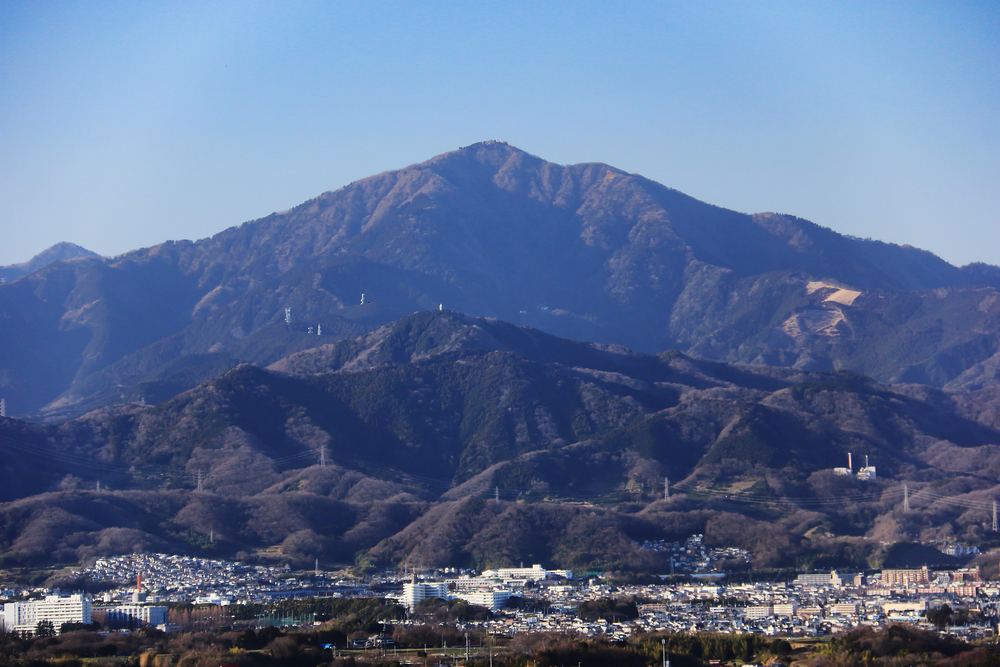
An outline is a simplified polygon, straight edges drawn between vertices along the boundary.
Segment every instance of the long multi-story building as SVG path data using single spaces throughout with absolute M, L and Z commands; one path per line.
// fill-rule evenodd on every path
M 838 574 L 836 570 L 832 570 L 828 573 L 810 573 L 799 574 L 793 584 L 797 586 L 821 586 L 840 587 L 846 585 L 860 585 L 861 581 L 861 574 L 853 573 Z
M 161 626 L 166 624 L 168 620 L 168 607 L 133 604 L 104 607 L 98 607 L 93 610 L 93 616 L 104 622 L 108 627 L 117 628 L 125 628 L 133 626 Z
M 930 582 L 930 571 L 926 565 L 919 569 L 890 569 L 882 570 L 881 574 L 880 583 L 883 586 L 919 584 L 926 584 Z
M 8 603 L 4 604 L 2 623 L 3 629 L 7 631 L 34 633 L 40 622 L 51 622 L 56 633 L 66 623 L 77 623 L 88 624 L 92 622 L 92 600 L 81 593 L 68 596 L 50 595 L 41 600 Z
M 525 580 L 540 581 L 550 577 L 559 577 L 567 579 L 573 579 L 573 573 L 568 570 L 547 570 L 539 564 L 535 564 L 530 568 L 501 568 L 494 570 L 488 570 L 481 573 L 482 578 L 499 578 L 505 580 Z
M 744 616 L 749 619 L 754 620 L 758 620 L 768 618 L 774 614 L 774 610 L 773 605 L 769 604 L 764 605 L 758 605 L 746 607 L 744 611 Z
M 448 599 L 448 588 L 446 583 L 442 582 L 436 582 L 432 583 L 408 583 L 403 585 L 403 591 L 402 602 L 411 613 L 415 607 L 420 601 L 431 598 L 435 598 Z
M 494 612 L 500 610 L 508 601 L 510 597 L 510 592 L 505 590 L 475 590 L 477 591 L 461 592 L 455 595 L 455 597 L 462 599 L 469 603 L 487 608 Z

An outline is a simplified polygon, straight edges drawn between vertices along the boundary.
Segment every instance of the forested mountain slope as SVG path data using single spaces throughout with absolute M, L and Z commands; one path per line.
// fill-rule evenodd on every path
M 826 559 L 855 566 L 877 555 L 882 540 L 959 538 L 987 545 L 990 501 L 1000 489 L 1000 422 L 995 391 L 946 391 L 919 385 L 886 385 L 847 371 L 821 373 L 699 360 L 675 351 L 654 355 L 558 338 L 541 331 L 446 310 L 416 313 L 356 338 L 302 351 L 274 362 L 268 370 L 246 363 L 156 406 L 109 406 L 57 426 L 0 419 L 0 530 L 0 554 L 8 565 L 48 559 L 68 560 L 140 547 L 247 555 L 275 546 L 279 556 L 302 561 L 485 565 L 542 559 L 560 566 L 654 571 L 666 565 L 635 542 L 702 532 L 718 543 L 741 544 L 758 551 L 760 567 Z M 857 468 L 867 455 L 879 473 L 869 482 L 833 474 L 851 452 Z M 919 511 L 902 512 L 902 482 Z M 670 478 L 674 495 L 663 499 L 663 478 Z

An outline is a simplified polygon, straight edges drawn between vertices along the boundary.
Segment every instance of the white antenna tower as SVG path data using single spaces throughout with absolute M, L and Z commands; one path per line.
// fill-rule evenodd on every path
M 285 310 L 285 323 L 286 325 L 290 325 L 292 321 L 291 316 L 291 308 L 286 307 Z
M 99 493 L 100 493 L 101 489 L 100 481 L 98 480 L 96 483 L 96 492 Z
M 202 470 L 198 468 L 197 475 L 197 491 L 200 492 L 203 490 L 203 483 Z
M 210 543 L 213 543 L 214 545 L 214 528 L 212 529 L 210 529 Z
M 998 524 L 997 501 L 993 499 L 992 508 L 992 528 L 993 532 L 1000 532 L 1000 526 Z
M 910 509 L 909 499 L 908 492 L 908 485 L 904 484 L 904 511 L 909 511 Z
M 321 446 L 320 457 L 320 465 L 325 467 L 326 465 L 326 446 L 325 444 Z
M 319 575 L 319 565 L 318 556 L 315 560 L 315 576 L 318 577 Z
M 362 293 L 360 303 L 360 305 L 365 305 L 365 293 Z
M 495 500 L 498 501 L 499 501 L 499 488 L 497 485 L 495 488 Z
M 665 475 L 664 480 L 664 500 L 668 500 L 669 498 L 669 481 L 667 477 Z
M 321 335 L 321 324 L 318 324 L 317 326 L 317 330 L 316 332 L 317 336 Z
M 6 403 L 5 399 L 1 398 L 0 399 L 0 417 L 6 417 Z

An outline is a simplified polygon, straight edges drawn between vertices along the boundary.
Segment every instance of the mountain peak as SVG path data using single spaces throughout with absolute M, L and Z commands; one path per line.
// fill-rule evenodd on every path
M 0 277 L 12 280 L 36 271 L 58 261 L 87 257 L 100 257 L 97 253 L 70 242 L 60 242 L 42 251 L 26 262 L 0 267 Z

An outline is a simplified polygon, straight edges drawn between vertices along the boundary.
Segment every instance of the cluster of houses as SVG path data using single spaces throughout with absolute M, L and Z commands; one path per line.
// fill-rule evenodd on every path
M 753 556 L 749 551 L 734 547 L 717 547 L 711 548 L 704 546 L 703 534 L 695 534 L 682 541 L 648 540 L 640 544 L 638 547 L 668 553 L 670 558 L 671 573 L 704 574 L 716 572 L 720 569 L 720 565 L 725 562 L 736 562 L 748 564 L 753 563 Z

